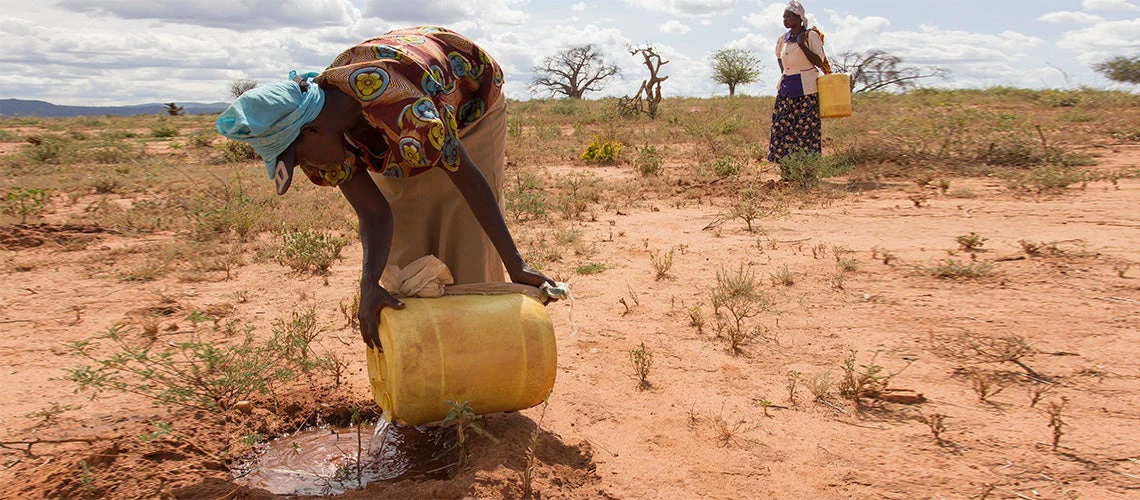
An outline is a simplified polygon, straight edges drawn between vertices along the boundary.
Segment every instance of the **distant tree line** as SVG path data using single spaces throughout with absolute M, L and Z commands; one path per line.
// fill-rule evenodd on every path
M 546 58 L 532 69 L 534 76 L 529 86 L 530 91 L 537 95 L 582 99 L 586 93 L 603 90 L 611 77 L 621 75 L 618 65 L 609 63 L 593 44 L 565 48 Z M 919 80 L 946 77 L 949 71 L 943 68 L 906 65 L 902 58 L 881 50 L 873 49 L 863 52 L 845 52 L 832 63 L 834 71 L 851 75 L 851 90 L 856 93 L 895 89 L 904 90 L 916 87 Z M 759 82 L 764 65 L 760 57 L 747 49 L 729 48 L 715 51 L 710 58 L 713 82 L 728 87 L 730 97 L 734 97 L 737 87 Z M 669 61 L 662 61 L 654 46 L 650 44 L 643 48 L 629 48 L 632 56 L 642 55 L 650 74 L 634 97 L 621 97 L 619 105 L 624 112 L 645 113 L 655 118 L 657 106 L 661 98 L 660 85 L 667 77 L 658 76 L 659 67 Z

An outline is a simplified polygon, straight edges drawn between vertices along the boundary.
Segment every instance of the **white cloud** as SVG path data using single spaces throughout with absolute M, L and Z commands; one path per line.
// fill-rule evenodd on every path
M 172 23 L 225 28 L 242 31 L 253 30 L 266 30 L 284 27 L 314 27 L 350 24 L 359 18 L 359 13 L 349 0 L 196 0 L 191 7 L 183 2 L 144 0 L 61 0 L 56 5 L 64 9 L 94 16 L 141 20 L 155 20 Z
M 1078 59 L 1086 64 L 1098 62 L 1115 56 L 1131 54 L 1140 51 L 1140 18 L 1130 20 L 1101 22 L 1089 27 L 1067 32 L 1062 37 L 1057 43 L 1058 47 L 1071 50 L 1077 53 Z
M 711 82 L 707 58 L 716 49 L 728 47 L 752 50 L 765 62 L 764 82 L 746 90 L 770 94 L 778 77 L 773 49 L 782 28 L 784 0 L 631 0 L 601 2 L 586 0 L 424 0 L 418 4 L 377 0 L 282 0 L 289 8 L 264 0 L 199 0 L 177 4 L 170 0 L 1 0 L 0 34 L 0 87 L 5 97 L 46 100 L 60 104 L 87 105 L 226 100 L 226 84 L 236 76 L 266 81 L 283 78 L 290 69 L 320 70 L 339 52 L 370 36 L 419 22 L 441 24 L 471 38 L 487 49 L 505 69 L 508 96 L 525 99 L 533 65 L 560 49 L 593 42 L 610 62 L 620 65 L 626 77 L 612 81 L 606 91 L 591 96 L 633 94 L 646 74 L 641 58 L 630 56 L 625 47 L 665 39 L 677 45 L 652 44 L 670 62 L 662 72 L 671 76 L 663 88 L 665 95 L 709 96 L 725 92 Z M 829 53 L 834 58 L 846 51 L 884 50 L 904 58 L 906 64 L 944 66 L 953 72 L 950 79 L 925 83 L 940 86 L 1020 85 L 1037 87 L 1068 84 L 1049 63 L 1068 73 L 1074 85 L 1106 85 L 1088 65 L 1111 56 L 1140 52 L 1140 18 L 1126 10 L 1140 1 L 1093 1 L 1081 12 L 1025 12 L 1020 18 L 980 19 L 967 31 L 917 25 L 920 20 L 943 19 L 960 7 L 944 2 L 922 3 L 923 9 L 893 9 L 878 17 L 873 8 L 850 3 L 831 11 L 817 6 Z M 1003 31 L 1013 22 L 1026 32 Z M 1043 23 L 1061 22 L 1067 32 Z
M 774 41 L 780 32 L 781 34 L 787 30 L 783 26 L 783 20 L 782 16 L 785 6 L 777 2 L 769 5 L 758 12 L 751 13 L 743 17 L 744 22 L 754 27 L 758 28 L 764 33 L 770 36 Z
M 652 11 L 664 12 L 675 15 L 710 16 L 726 14 L 732 11 L 737 6 L 738 0 L 623 0 L 626 4 Z
M 1131 11 L 1138 10 L 1138 7 L 1132 3 L 1126 0 L 1083 0 L 1082 5 L 1085 10 L 1121 11 Z
M 368 0 L 364 9 L 365 16 L 380 18 L 391 21 L 420 23 L 438 25 L 456 23 L 463 21 L 484 22 L 499 25 L 519 25 L 527 21 L 529 17 L 527 13 L 515 7 L 526 4 L 526 0 L 435 0 L 412 2 L 405 0 Z
M 676 20 L 671 20 L 659 26 L 660 31 L 664 33 L 677 35 L 690 33 L 691 27 Z
M 1090 24 L 1104 21 L 1103 17 L 1082 12 L 1059 11 L 1061 12 L 1052 12 L 1042 15 L 1036 19 L 1039 21 L 1056 24 Z

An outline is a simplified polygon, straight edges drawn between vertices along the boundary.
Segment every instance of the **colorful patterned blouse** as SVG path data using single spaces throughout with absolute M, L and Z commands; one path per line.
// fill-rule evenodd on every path
M 502 98 L 503 73 L 500 67 L 489 55 L 467 38 L 447 29 L 435 27 L 417 27 L 396 30 L 365 41 L 341 53 L 316 80 L 320 84 L 331 85 L 361 102 L 363 115 L 374 130 L 367 137 L 346 136 L 346 147 L 355 154 L 339 168 L 321 171 L 301 164 L 307 176 L 317 185 L 334 186 L 352 177 L 354 168 L 364 167 L 390 177 L 410 177 L 438 165 L 455 172 L 459 163 L 458 131 L 478 121 L 486 110 Z

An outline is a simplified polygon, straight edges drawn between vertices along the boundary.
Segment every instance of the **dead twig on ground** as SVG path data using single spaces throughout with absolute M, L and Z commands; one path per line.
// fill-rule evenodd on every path
M 24 452 L 26 457 L 37 457 L 32 452 L 32 447 L 37 444 L 56 444 L 79 443 L 92 443 L 102 441 L 109 439 L 104 437 L 94 437 L 92 438 L 75 438 L 53 439 L 45 439 L 35 438 L 28 440 L 4 441 L 0 441 L 0 448 Z M 17 447 L 22 445 L 23 448 Z

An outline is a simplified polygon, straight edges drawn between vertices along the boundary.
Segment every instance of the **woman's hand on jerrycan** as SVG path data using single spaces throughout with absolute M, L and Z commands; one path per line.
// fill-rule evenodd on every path
M 553 286 L 555 282 L 540 272 L 524 264 L 517 272 L 511 274 L 511 281 L 515 283 L 524 284 L 536 287 L 541 287 L 544 283 L 548 283 Z
M 362 284 L 358 316 L 362 338 L 368 347 L 380 349 L 381 345 L 378 336 L 378 328 L 379 314 L 384 307 L 390 307 L 397 310 L 405 308 L 405 304 L 397 299 L 381 286 L 377 284 Z

